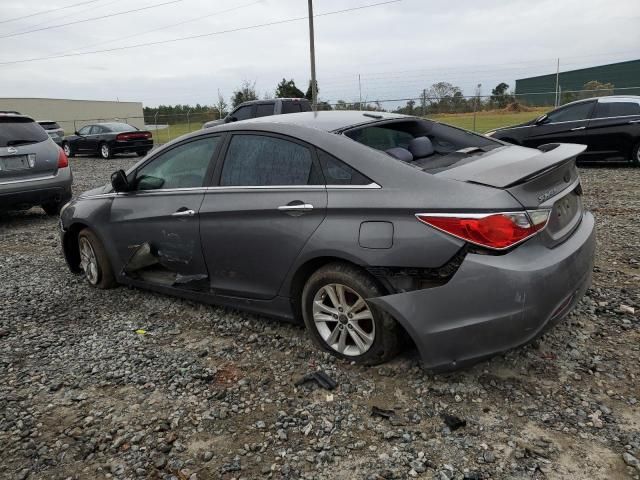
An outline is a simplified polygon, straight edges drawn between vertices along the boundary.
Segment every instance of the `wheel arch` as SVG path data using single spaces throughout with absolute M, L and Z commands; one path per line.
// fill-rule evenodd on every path
M 67 228 L 62 238 L 62 248 L 65 259 L 70 269 L 74 273 L 81 273 L 80 263 L 79 240 L 78 242 L 79 233 L 84 229 L 90 227 L 86 224 L 81 222 L 76 222 Z

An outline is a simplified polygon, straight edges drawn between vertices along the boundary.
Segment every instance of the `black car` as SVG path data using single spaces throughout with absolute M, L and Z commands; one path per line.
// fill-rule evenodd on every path
M 153 146 L 152 134 L 148 131 L 141 131 L 135 127 L 125 123 L 112 122 L 86 125 L 72 135 L 67 137 L 62 141 L 62 146 L 67 156 L 71 157 L 79 153 L 96 154 L 107 160 L 115 154 L 128 153 L 135 153 L 139 156 L 145 156 Z
M 64 139 L 64 131 L 57 122 L 49 120 L 39 120 L 37 123 L 41 125 L 51 138 L 56 144 L 61 145 Z
M 582 100 L 570 103 L 526 123 L 487 132 L 488 136 L 515 144 L 533 148 L 549 143 L 567 142 L 587 145 L 587 149 L 579 156 L 578 161 L 605 160 L 630 160 L 635 166 L 640 166 L 640 96 L 609 96 Z
M 215 120 L 207 122 L 203 125 L 203 128 L 208 128 L 227 123 L 260 117 L 284 114 L 296 113 L 312 111 L 311 103 L 306 98 L 275 98 L 277 99 L 246 101 L 239 105 L 223 119 Z

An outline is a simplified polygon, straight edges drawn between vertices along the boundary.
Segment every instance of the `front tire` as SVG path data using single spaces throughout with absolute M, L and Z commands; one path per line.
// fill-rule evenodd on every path
M 640 142 L 638 142 L 634 147 L 632 151 L 632 155 L 631 160 L 632 165 L 636 167 L 640 167 Z
M 99 148 L 99 152 L 100 156 L 104 159 L 108 159 L 112 157 L 112 154 L 110 146 L 106 143 L 101 143 Z
M 90 229 L 86 228 L 79 233 L 78 242 L 80 257 L 80 267 L 84 274 L 85 278 L 91 287 L 102 289 L 108 289 L 116 286 L 116 282 L 110 262 L 102 243 L 94 233 Z
M 63 142 L 62 147 L 65 154 L 68 158 L 73 157 L 75 156 L 75 152 L 70 143 L 68 142 Z
M 367 303 L 365 299 L 385 295 L 382 290 L 371 276 L 354 266 L 344 263 L 331 263 L 317 270 L 308 280 L 302 292 L 302 313 L 307 328 L 314 341 L 323 349 L 340 358 L 368 365 L 374 365 L 388 361 L 397 354 L 399 343 L 399 328 L 394 319 L 386 313 Z

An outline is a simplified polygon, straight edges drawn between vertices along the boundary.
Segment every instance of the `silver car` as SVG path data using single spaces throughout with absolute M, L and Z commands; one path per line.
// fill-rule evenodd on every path
M 62 206 L 71 199 L 72 174 L 67 157 L 62 150 L 39 124 L 29 117 L 15 114 L 0 114 L 0 210 L 17 210 L 40 206 L 50 215 L 58 215 Z
M 71 271 L 84 275 L 91 286 L 106 288 L 124 284 L 288 319 L 303 319 L 313 340 L 322 348 L 339 357 L 368 364 L 387 361 L 401 348 L 403 335 L 413 339 L 426 367 L 454 368 L 526 343 L 568 314 L 590 284 L 595 242 L 593 216 L 582 208 L 582 190 L 574 159 L 585 146 L 553 143 L 534 149 L 519 147 L 428 120 L 394 114 L 329 111 L 273 116 L 226 124 L 186 135 L 157 150 L 128 171 L 116 171 L 108 185 L 87 192 L 71 202 L 61 215 L 63 251 Z

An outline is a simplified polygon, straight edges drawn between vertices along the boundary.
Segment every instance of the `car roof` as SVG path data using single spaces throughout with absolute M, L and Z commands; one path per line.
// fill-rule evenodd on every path
M 37 120 L 37 123 L 57 123 L 56 121 L 52 120 Z
M 632 99 L 630 100 L 640 101 L 640 96 L 626 95 L 612 95 L 608 96 L 592 97 L 578 100 L 564 104 L 556 108 L 562 108 L 567 106 L 574 105 L 591 101 L 598 101 L 598 102 L 611 100 L 612 101 L 616 100 Z
M 317 129 L 328 132 L 335 132 L 349 128 L 387 120 L 404 119 L 408 120 L 416 118 L 406 115 L 373 111 L 348 111 L 350 110 L 338 111 L 329 111 L 305 112 L 259 117 L 224 125 L 229 127 L 237 125 L 239 129 L 243 125 L 258 123 L 288 124 Z

